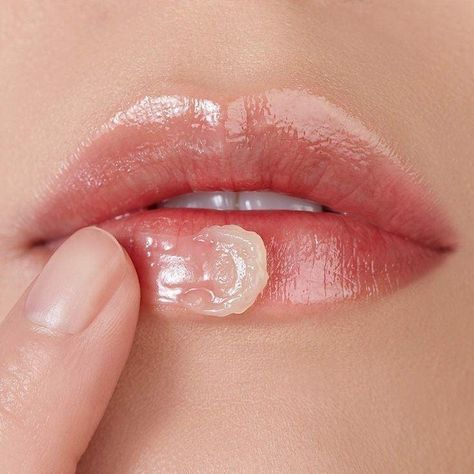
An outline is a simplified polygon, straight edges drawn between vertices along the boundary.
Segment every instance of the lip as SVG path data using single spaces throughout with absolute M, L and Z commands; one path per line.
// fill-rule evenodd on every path
M 145 97 L 124 111 L 119 112 L 82 142 L 53 181 L 36 213 L 38 225 L 37 240 L 50 241 L 63 237 L 86 225 L 96 224 L 112 232 L 128 250 L 140 277 L 143 305 L 152 311 L 173 315 L 173 308 L 161 307 L 156 297 L 156 269 L 150 263 L 153 258 L 145 248 L 146 236 L 191 234 L 208 225 L 236 224 L 259 233 L 267 246 L 270 281 L 253 309 L 267 314 L 310 313 L 323 304 L 385 294 L 402 286 L 434 267 L 453 246 L 452 232 L 426 190 L 399 157 L 373 132 L 340 108 L 306 91 L 282 89 L 223 102 L 184 96 Z M 150 205 L 180 194 L 196 191 L 219 190 L 239 191 L 267 189 L 315 201 L 338 213 L 317 213 L 278 211 L 220 211 L 177 209 L 145 209 Z

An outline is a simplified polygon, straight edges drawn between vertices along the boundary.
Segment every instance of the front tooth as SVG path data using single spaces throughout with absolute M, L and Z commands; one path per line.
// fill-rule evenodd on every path
M 297 211 L 318 212 L 322 212 L 322 207 L 316 203 L 308 200 L 293 197 L 282 194 L 269 191 L 259 191 L 225 192 L 195 192 L 181 195 L 162 202 L 160 207 L 171 208 L 193 208 L 223 210 L 284 210 Z
M 252 191 L 248 192 L 239 192 L 238 208 L 242 210 L 284 210 L 297 211 L 320 212 L 322 211 L 322 207 L 316 203 L 308 200 L 293 197 L 269 191 Z
M 206 209 L 229 210 L 235 210 L 237 201 L 237 193 L 231 192 L 195 192 L 181 195 L 162 202 L 162 207 L 173 208 L 195 208 Z

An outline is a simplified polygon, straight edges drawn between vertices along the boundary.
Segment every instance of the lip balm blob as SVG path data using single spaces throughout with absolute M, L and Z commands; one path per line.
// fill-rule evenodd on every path
M 245 230 L 237 225 L 208 226 L 194 235 L 170 239 L 164 237 L 150 238 L 147 243 L 148 249 L 155 257 L 154 265 L 158 272 L 156 279 L 157 289 L 157 301 L 161 304 L 170 304 L 177 305 L 197 314 L 221 317 L 245 312 L 254 303 L 257 297 L 264 288 L 268 280 L 266 250 L 262 239 L 257 233 Z

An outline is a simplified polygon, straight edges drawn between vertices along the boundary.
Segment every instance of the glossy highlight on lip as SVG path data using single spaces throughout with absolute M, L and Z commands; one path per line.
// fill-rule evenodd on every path
M 180 307 L 196 315 L 223 317 L 233 314 L 241 314 L 253 305 L 257 296 L 266 285 L 268 278 L 266 259 L 266 252 L 262 239 L 256 233 L 247 231 L 234 224 L 224 226 L 212 226 L 201 230 L 195 235 L 188 237 L 172 235 L 168 236 L 159 231 L 156 235 L 146 231 L 139 242 L 139 247 L 145 248 L 150 265 L 154 270 L 153 280 L 156 284 L 155 292 L 149 294 L 155 304 L 170 308 Z
M 143 291 L 143 304 L 153 311 L 169 313 L 169 309 L 155 303 L 156 275 L 136 235 L 191 235 L 200 229 L 212 225 L 235 224 L 261 235 L 268 250 L 269 282 L 257 305 L 261 312 L 281 314 L 298 307 L 297 311 L 310 312 L 323 303 L 379 295 L 395 290 L 434 266 L 452 246 L 451 232 L 424 189 L 383 141 L 359 121 L 328 101 L 306 91 L 281 89 L 238 98 L 231 102 L 175 95 L 144 97 L 124 111 L 119 112 L 86 139 L 57 176 L 38 215 L 42 233 L 38 238 L 49 240 L 65 235 L 85 225 L 98 224 L 112 232 L 128 250 L 138 271 Z M 238 191 L 270 190 L 314 201 L 337 212 L 331 213 L 268 211 L 215 211 L 195 209 L 147 209 L 152 205 L 181 194 L 213 190 Z

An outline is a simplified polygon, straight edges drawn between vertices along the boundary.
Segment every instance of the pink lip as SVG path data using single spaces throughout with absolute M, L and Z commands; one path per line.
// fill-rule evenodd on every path
M 270 282 L 259 302 L 260 308 L 282 313 L 295 306 L 311 311 L 322 303 L 381 294 L 394 290 L 431 268 L 452 245 L 451 233 L 425 191 L 381 140 L 361 123 L 324 99 L 303 91 L 273 90 L 222 104 L 209 100 L 177 96 L 146 97 L 125 111 L 118 113 L 82 144 L 57 178 L 55 190 L 38 212 L 38 239 L 49 240 L 63 236 L 84 225 L 101 224 L 115 234 L 130 252 L 141 278 L 144 305 L 161 311 L 154 294 L 156 276 L 144 248 L 143 236 L 163 232 L 171 236 L 194 231 L 211 224 L 235 223 L 260 233 L 269 250 Z M 148 206 L 175 195 L 198 190 L 258 190 L 267 189 L 313 200 L 330 208 L 338 213 L 312 213 L 280 211 L 234 212 L 176 209 L 145 210 Z

